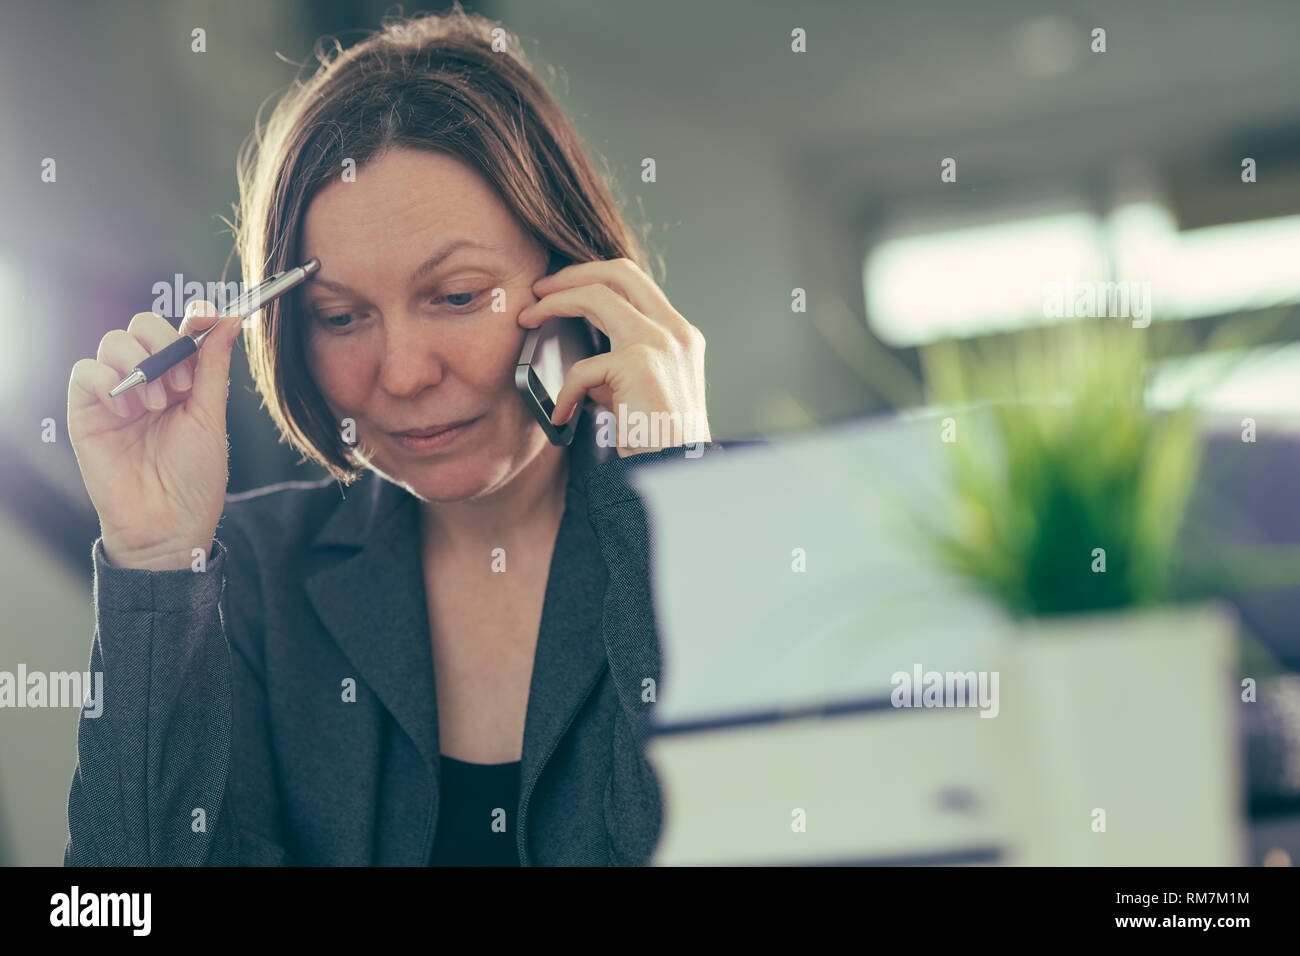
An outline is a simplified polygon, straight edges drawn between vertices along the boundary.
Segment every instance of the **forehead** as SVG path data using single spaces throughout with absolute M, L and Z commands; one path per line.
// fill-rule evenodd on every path
M 516 247 L 525 231 L 485 177 L 462 159 L 445 153 L 399 148 L 383 153 L 356 169 L 355 182 L 337 179 L 317 193 L 307 208 L 300 235 L 302 259 L 317 257 L 331 273 L 343 260 L 410 265 L 409 260 L 420 261 L 441 238 L 464 235 L 486 243 Z

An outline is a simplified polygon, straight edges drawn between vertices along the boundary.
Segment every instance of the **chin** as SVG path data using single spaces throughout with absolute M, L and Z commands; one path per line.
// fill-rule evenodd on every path
M 378 463 L 372 461 L 370 467 L 392 482 L 404 488 L 423 502 L 452 502 L 470 499 L 491 487 L 492 481 L 481 465 L 466 461 L 419 461 L 403 462 L 393 461 Z
M 489 454 L 487 449 L 479 448 L 466 455 L 440 457 L 403 459 L 395 455 L 382 459 L 371 458 L 367 464 L 370 468 L 425 502 L 452 502 L 468 500 L 497 489 L 509 478 L 519 464 L 515 457 L 507 454 Z

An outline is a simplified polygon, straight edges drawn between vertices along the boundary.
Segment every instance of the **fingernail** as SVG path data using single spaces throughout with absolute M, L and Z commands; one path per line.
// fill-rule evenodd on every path
M 174 384 L 178 389 L 183 390 L 188 389 L 192 383 L 192 376 L 189 368 L 187 364 L 183 363 L 176 366 L 171 370 Z
M 186 307 L 184 315 L 185 318 L 194 318 L 202 316 L 207 316 L 215 313 L 211 311 L 211 306 L 207 301 L 200 299 L 193 299 Z
M 145 394 L 145 403 L 149 408 L 157 410 L 163 408 L 166 402 L 166 396 L 163 384 L 156 380 L 146 385 Z

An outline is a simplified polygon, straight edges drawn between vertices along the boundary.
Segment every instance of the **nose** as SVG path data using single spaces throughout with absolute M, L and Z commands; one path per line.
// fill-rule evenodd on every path
M 436 333 L 427 322 L 423 322 L 417 317 L 402 313 L 395 318 L 387 318 L 393 313 L 387 313 L 383 324 L 384 348 L 379 377 L 380 386 L 395 397 L 402 398 L 417 395 L 427 387 L 439 384 L 444 374 L 444 359 L 439 347 Z

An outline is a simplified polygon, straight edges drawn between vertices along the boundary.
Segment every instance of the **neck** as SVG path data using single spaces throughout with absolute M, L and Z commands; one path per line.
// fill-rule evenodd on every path
M 490 493 L 470 500 L 451 502 L 422 502 L 421 507 L 421 531 L 425 551 L 469 553 L 502 547 L 509 551 L 514 544 L 528 540 L 536 533 L 553 534 L 564 513 L 569 473 L 568 448 L 548 445 L 505 485 Z

